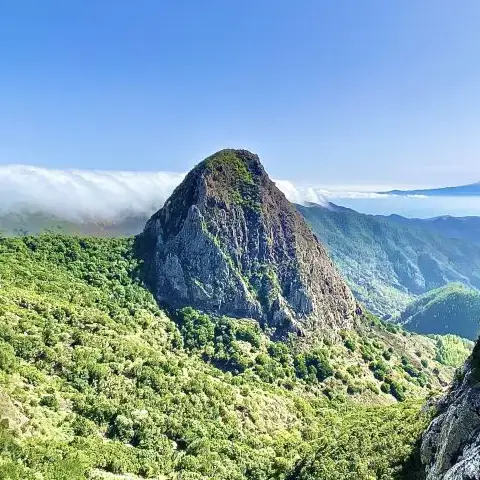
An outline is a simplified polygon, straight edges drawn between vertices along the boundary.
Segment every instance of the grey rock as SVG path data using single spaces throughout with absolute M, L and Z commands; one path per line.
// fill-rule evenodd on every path
M 421 449 L 421 459 L 424 466 L 427 480 L 480 480 L 480 390 L 475 367 L 476 358 L 475 353 L 464 368 L 461 376 L 455 382 L 449 394 L 442 398 L 438 405 L 438 415 L 431 423 L 422 440 Z
M 174 308 L 189 306 L 214 314 L 252 318 L 273 329 L 278 336 L 291 332 L 306 335 L 320 335 L 334 332 L 353 325 L 356 306 L 352 293 L 335 269 L 325 250 L 297 211 L 269 178 L 256 155 L 243 150 L 223 150 L 202 162 L 190 172 L 162 208 L 149 220 L 141 237 L 150 281 L 159 302 Z

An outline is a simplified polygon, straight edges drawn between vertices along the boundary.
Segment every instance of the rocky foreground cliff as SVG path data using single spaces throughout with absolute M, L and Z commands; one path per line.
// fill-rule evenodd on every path
M 424 435 L 421 448 L 421 457 L 425 470 L 427 480 L 480 480 L 480 341 L 479 339 L 470 359 L 456 380 L 449 394 L 438 403 L 438 414 Z
M 295 208 L 269 178 L 257 156 L 245 150 L 222 150 L 203 161 L 190 172 L 161 209 L 149 220 L 141 237 L 149 281 L 160 303 L 175 308 L 190 306 L 209 313 L 257 319 L 264 327 L 272 328 L 272 334 L 279 336 L 292 332 L 302 335 L 332 332 L 352 325 L 355 313 L 355 301 L 349 289 L 335 269 L 325 250 Z

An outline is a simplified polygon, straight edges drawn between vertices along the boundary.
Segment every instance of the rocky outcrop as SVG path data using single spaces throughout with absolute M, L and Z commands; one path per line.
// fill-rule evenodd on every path
M 190 306 L 210 313 L 257 319 L 263 326 L 271 328 L 273 334 L 284 335 L 289 332 L 300 334 L 320 334 L 352 326 L 356 304 L 349 289 L 336 271 L 324 248 L 318 241 L 301 216 L 269 178 L 256 155 L 244 150 L 223 150 L 204 160 L 189 173 L 160 210 L 149 220 L 141 237 L 149 280 L 159 302 L 174 308 Z
M 421 452 L 421 459 L 424 466 L 427 480 L 480 480 L 480 339 L 472 355 L 450 391 L 438 404 L 438 415 L 432 422 L 422 439 Z

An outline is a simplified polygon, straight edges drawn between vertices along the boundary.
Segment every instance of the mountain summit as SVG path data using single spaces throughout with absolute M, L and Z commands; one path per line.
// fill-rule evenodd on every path
M 355 308 L 355 301 L 349 289 L 334 268 L 324 249 L 295 208 L 268 177 L 257 155 L 247 151 L 227 149 L 218 152 L 196 166 L 176 189 L 163 207 L 148 222 L 142 235 L 148 278 L 159 302 L 174 308 L 189 306 L 211 313 L 236 317 L 246 317 L 258 320 L 263 326 L 271 328 L 276 336 L 282 336 L 289 332 L 300 334 L 327 333 L 352 325 Z

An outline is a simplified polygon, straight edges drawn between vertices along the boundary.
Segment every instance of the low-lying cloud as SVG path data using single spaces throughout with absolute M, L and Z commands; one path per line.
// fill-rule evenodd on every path
M 57 170 L 20 165 L 0 166 L 0 211 L 4 213 L 11 212 L 46 212 L 64 219 L 77 221 L 90 219 L 105 220 L 114 220 L 126 214 L 151 214 L 159 208 L 184 177 L 183 173 L 163 172 L 140 172 L 69 170 Z
M 77 221 L 86 220 L 113 221 L 118 220 L 126 215 L 139 215 L 148 216 L 160 208 L 171 193 L 184 177 L 185 173 L 165 172 L 142 172 L 75 170 L 56 170 L 23 165 L 0 166 L 0 213 L 19 212 L 45 212 L 60 218 Z M 312 202 L 325 205 L 330 200 L 343 199 L 369 199 L 386 197 L 377 193 L 356 191 L 343 188 L 341 191 L 312 186 L 301 186 L 285 180 L 276 180 L 276 183 L 290 201 L 297 203 Z

